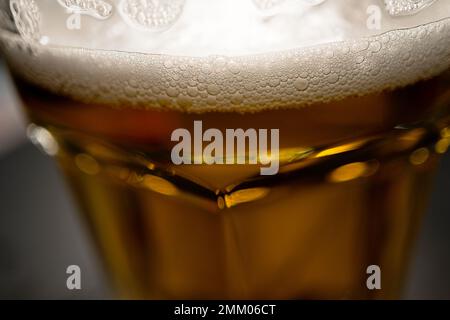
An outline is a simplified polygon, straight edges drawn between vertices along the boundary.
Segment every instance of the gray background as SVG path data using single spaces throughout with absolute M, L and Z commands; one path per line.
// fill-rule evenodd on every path
M 71 196 L 67 191 L 65 183 L 52 160 L 39 151 L 24 138 L 22 121 L 17 111 L 19 109 L 9 79 L 0 63 L 0 299 L 78 299 L 82 298 L 99 299 L 111 297 L 102 271 L 99 267 L 98 260 L 90 245 L 90 240 L 78 218 Z M 434 193 L 417 243 L 413 264 L 409 274 L 404 297 L 408 299 L 450 299 L 450 233 L 448 229 L 450 222 L 450 153 L 443 158 L 434 186 Z M 74 292 L 66 289 L 66 267 L 73 264 L 79 265 L 82 270 L 82 290 Z

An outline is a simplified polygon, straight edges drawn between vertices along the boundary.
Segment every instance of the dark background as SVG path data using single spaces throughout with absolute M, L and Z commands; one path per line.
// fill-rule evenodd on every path
M 23 126 L 14 94 L 9 80 L 0 62 L 0 299 L 55 299 L 106 298 L 111 297 L 95 253 L 90 245 L 90 240 L 78 218 L 72 199 L 60 174 L 53 160 L 41 153 L 25 139 Z M 450 153 L 443 160 L 434 184 L 434 190 L 426 217 L 417 243 L 412 267 L 409 272 L 404 298 L 409 299 L 450 299 L 450 172 Z M 66 267 L 73 264 L 80 265 L 82 272 L 82 291 L 70 291 L 66 289 Z

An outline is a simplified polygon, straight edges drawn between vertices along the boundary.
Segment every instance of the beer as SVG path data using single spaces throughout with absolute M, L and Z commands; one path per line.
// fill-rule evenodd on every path
M 400 296 L 411 247 L 425 207 L 430 181 L 440 155 L 445 152 L 450 142 L 449 116 L 450 92 L 450 21 L 434 19 L 405 29 L 391 27 L 390 31 L 333 42 L 290 48 L 277 45 L 280 50 L 269 51 L 264 41 L 242 54 L 242 42 L 221 56 L 224 47 L 205 47 L 206 56 L 197 55 L 198 47 L 181 56 L 178 46 L 161 48 L 161 52 L 133 53 L 107 49 L 108 41 L 86 49 L 49 44 L 40 37 L 37 41 L 5 31 L 1 35 L 3 49 L 30 121 L 29 136 L 48 153 L 55 155 L 73 190 L 119 296 L 126 298 L 166 299 L 337 299 L 396 298 Z M 183 128 L 195 136 L 195 123 L 201 123 L 203 130 L 214 129 L 224 133 L 230 129 L 277 129 L 279 133 L 278 151 L 267 155 L 280 165 L 275 175 L 261 175 L 261 162 L 250 164 L 250 147 L 232 157 L 248 160 L 243 164 L 210 164 L 203 153 L 191 155 L 198 162 L 175 164 L 171 155 L 176 142 L 170 137 L 176 129 Z M 367 282 L 369 266 L 379 266 L 382 273 L 381 290 L 371 290 Z M 170 28 L 164 35 L 151 33 L 153 37 L 169 37 L 178 22 L 162 21 L 157 28 Z M 320 4 L 324 10 L 348 9 L 343 1 Z M 450 7 L 442 2 L 424 10 L 449 14 Z M 152 23 L 132 19 L 131 27 L 154 28 Z M 189 18 L 187 6 L 185 15 L 167 15 L 181 21 Z M 203 149 L 209 144 L 204 138 L 200 143 Z M 96 13 L 110 14 L 107 8 Z M 140 45 L 129 41 L 125 46 Z

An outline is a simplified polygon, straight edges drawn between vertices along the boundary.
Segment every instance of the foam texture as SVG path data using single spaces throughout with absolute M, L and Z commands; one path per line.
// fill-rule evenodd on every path
M 255 112 L 263 110 L 298 107 L 393 89 L 435 76 L 450 67 L 450 18 L 440 20 L 404 29 L 396 29 L 377 35 L 372 35 L 264 53 L 255 53 L 240 55 L 221 55 L 213 54 L 209 56 L 157 54 L 51 45 L 44 46 L 26 37 L 21 37 L 4 30 L 0 34 L 2 50 L 14 72 L 28 81 L 52 92 L 83 102 L 105 104 L 116 107 L 177 110 L 199 113 L 209 111 Z

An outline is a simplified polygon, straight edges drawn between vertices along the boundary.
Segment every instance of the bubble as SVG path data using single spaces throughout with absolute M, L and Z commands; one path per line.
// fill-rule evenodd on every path
M 294 84 L 295 88 L 300 91 L 304 91 L 308 88 L 309 84 L 307 80 L 300 78 L 294 82 Z
M 197 78 L 196 76 L 198 82 L 202 84 L 205 83 L 207 78 L 204 76 L 200 74 L 198 76 L 197 74 Z
M 275 87 L 279 86 L 281 81 L 278 77 L 274 77 L 274 78 L 269 80 L 269 82 L 268 82 L 270 87 Z
M 311 81 L 311 83 L 315 85 L 316 86 L 320 84 L 322 80 L 323 79 L 317 78 L 313 78 Z
M 169 97 L 176 97 L 180 94 L 179 93 L 178 89 L 171 87 L 167 89 L 166 92 Z
M 401 16 L 412 15 L 417 13 L 429 6 L 433 4 L 437 0 L 385 0 L 386 8 L 390 15 L 395 16 Z
M 138 88 L 139 86 L 138 80 L 137 82 L 135 79 L 130 79 L 128 82 L 129 85 L 134 88 Z
M 112 5 L 105 1 L 101 0 L 57 0 L 59 4 L 71 12 L 88 15 L 94 17 L 94 18 L 103 20 L 109 18 L 113 14 L 113 9 Z
M 240 66 L 234 61 L 232 60 L 227 63 L 227 67 L 228 69 L 231 73 L 236 75 L 240 73 Z
M 253 82 L 249 81 L 251 82 L 246 82 L 244 85 L 244 89 L 248 91 L 254 91 L 256 89 L 257 85 Z
M 177 73 L 173 73 L 175 74 L 171 74 L 173 75 L 171 76 L 173 81 L 179 81 L 180 79 L 180 75 Z
M 339 80 L 339 75 L 336 73 L 332 73 L 334 74 L 330 74 L 327 78 L 328 83 L 333 84 L 337 83 Z
M 13 16 L 16 27 L 19 32 L 23 38 L 27 41 L 37 41 L 41 38 L 40 34 L 41 18 L 41 14 L 35 0 L 10 0 L 10 9 Z
M 389 36 L 390 35 L 382 35 L 380 39 L 383 44 L 388 44 L 391 40 Z
M 119 7 L 119 12 L 126 22 L 133 27 L 138 29 L 152 31 L 159 31 L 167 29 L 175 23 L 181 14 L 183 10 L 185 0 L 121 0 Z
M 360 56 L 356 57 L 356 63 L 359 64 L 363 63 L 365 61 L 365 57 L 363 56 Z
M 243 96 L 240 94 L 234 94 L 232 97 L 231 102 L 236 105 L 239 105 L 243 100 Z
M 188 88 L 187 92 L 189 96 L 194 97 L 198 96 L 199 94 L 198 90 L 195 88 L 189 87 L 191 88 Z
M 207 90 L 209 94 L 214 95 L 218 95 L 220 93 L 220 89 L 217 85 L 211 84 L 207 86 Z
M 369 49 L 372 53 L 376 53 L 380 51 L 382 46 L 382 45 L 379 41 L 375 41 L 370 44 Z
M 304 79 L 306 79 L 308 76 L 308 72 L 304 71 L 300 73 L 299 76 L 300 77 Z
M 185 65 L 182 61 L 178 66 L 178 69 L 181 71 L 186 71 L 188 67 L 186 63 Z
M 212 67 L 209 63 L 205 63 L 201 65 L 200 70 L 200 71 L 206 75 L 210 74 L 212 71 Z

